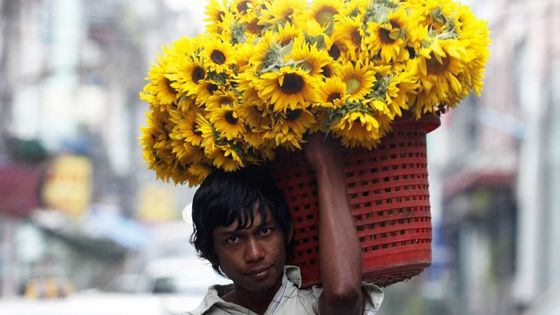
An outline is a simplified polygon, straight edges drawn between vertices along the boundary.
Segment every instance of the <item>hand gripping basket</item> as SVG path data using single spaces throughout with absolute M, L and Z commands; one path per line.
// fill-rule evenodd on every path
M 435 116 L 427 116 L 418 121 L 411 118 L 403 118 L 393 123 L 393 132 L 383 138 L 381 143 L 375 150 L 358 149 L 346 150 L 344 157 L 344 166 L 348 196 L 362 250 L 363 279 L 381 286 L 385 286 L 414 277 L 431 264 L 431 219 L 429 198 L 426 147 L 426 133 L 439 126 L 439 118 Z M 298 265 L 301 270 L 304 288 L 320 282 L 318 231 L 318 202 L 315 176 L 302 151 L 279 154 L 271 164 L 271 170 L 279 188 L 283 191 L 294 222 L 294 247 L 287 264 Z

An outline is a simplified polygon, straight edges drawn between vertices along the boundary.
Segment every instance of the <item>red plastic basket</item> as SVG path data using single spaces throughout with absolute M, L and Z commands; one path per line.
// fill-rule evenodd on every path
M 384 286 L 408 279 L 418 274 L 431 264 L 431 221 L 429 197 L 426 149 L 426 133 L 438 127 L 440 118 L 429 116 L 419 121 L 412 119 L 402 119 L 394 124 L 392 133 L 384 137 L 380 145 L 374 150 L 357 149 L 347 150 L 344 157 L 344 167 L 349 201 L 363 253 L 363 279 Z M 279 154 L 271 165 L 272 174 L 284 194 L 294 222 L 294 250 L 288 260 L 289 264 L 299 265 L 301 271 L 304 288 L 320 282 L 318 235 L 318 202 L 315 176 L 302 151 Z

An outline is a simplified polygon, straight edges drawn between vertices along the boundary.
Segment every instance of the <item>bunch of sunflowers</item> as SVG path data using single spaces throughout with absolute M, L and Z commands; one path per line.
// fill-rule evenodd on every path
M 205 33 L 193 38 L 181 38 L 163 49 L 149 71 L 148 82 L 139 96 L 150 105 L 141 139 L 145 160 L 161 179 L 197 186 L 210 172 L 218 168 L 233 171 L 250 164 L 258 164 L 274 159 L 276 149 L 299 150 L 308 133 L 322 132 L 339 139 L 347 147 L 374 148 L 381 138 L 391 130 L 391 122 L 408 110 L 416 117 L 454 107 L 474 90 L 479 95 L 482 89 L 484 68 L 488 58 L 489 34 L 486 23 L 477 19 L 467 6 L 448 0 L 314 0 L 309 2 L 300 0 L 211 0 L 207 6 L 207 25 Z

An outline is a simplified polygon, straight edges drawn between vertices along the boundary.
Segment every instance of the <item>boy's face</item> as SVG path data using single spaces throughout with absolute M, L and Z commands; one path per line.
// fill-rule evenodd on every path
M 254 222 L 252 226 L 239 230 L 237 221 L 228 226 L 218 226 L 213 230 L 214 247 L 223 271 L 237 286 L 249 291 L 260 291 L 272 288 L 280 282 L 286 257 L 283 233 L 273 217 L 269 209 L 267 209 L 267 220 L 263 222 L 256 205 L 253 209 Z

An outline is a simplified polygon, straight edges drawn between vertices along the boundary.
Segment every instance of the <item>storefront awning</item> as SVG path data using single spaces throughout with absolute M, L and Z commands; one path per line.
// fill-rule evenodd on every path
M 4 165 L 0 167 L 0 215 L 5 215 L 17 217 L 25 217 L 29 215 L 31 211 L 40 206 L 40 189 L 42 178 L 43 168 L 39 166 Z
M 445 181 L 443 189 L 443 193 L 444 199 L 447 199 L 476 187 L 513 186 L 516 179 L 516 175 L 513 171 L 503 170 L 469 170 L 459 173 L 458 173 Z

